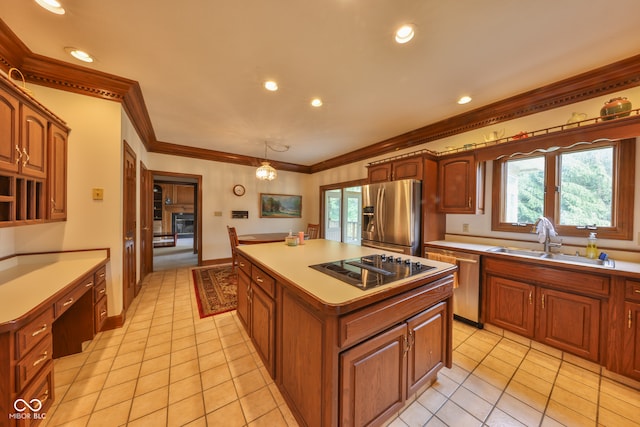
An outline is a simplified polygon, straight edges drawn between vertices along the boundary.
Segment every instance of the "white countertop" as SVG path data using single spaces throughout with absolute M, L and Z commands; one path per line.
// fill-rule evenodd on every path
M 486 255 L 496 255 L 508 257 L 517 257 L 537 260 L 548 264 L 555 263 L 603 270 L 603 272 L 616 273 L 630 273 L 634 275 L 640 275 L 640 263 L 618 260 L 614 259 L 615 265 L 614 267 L 578 263 L 569 261 L 532 258 L 520 255 L 512 254 L 502 254 L 493 252 Z M 484 253 L 489 249 L 502 245 L 497 244 L 479 243 L 474 243 L 446 240 L 425 242 L 425 246 L 436 246 L 453 250 L 463 250 L 472 251 L 480 253 Z M 510 245 L 504 245 L 508 247 Z
M 77 279 L 108 259 L 108 250 L 98 250 L 53 253 L 33 255 L 21 255 L 9 258 L 0 262 L 0 325 L 20 318 Z
M 266 266 L 273 271 L 324 303 L 328 305 L 340 305 L 351 301 L 383 292 L 421 277 L 428 277 L 439 273 L 453 265 L 413 256 L 402 255 L 403 258 L 408 258 L 426 265 L 434 266 L 435 268 L 421 274 L 367 290 L 363 290 L 308 267 L 311 265 L 363 256 L 371 254 L 382 254 L 381 250 L 321 239 L 306 240 L 304 245 L 288 246 L 283 242 L 239 246 L 238 250 Z

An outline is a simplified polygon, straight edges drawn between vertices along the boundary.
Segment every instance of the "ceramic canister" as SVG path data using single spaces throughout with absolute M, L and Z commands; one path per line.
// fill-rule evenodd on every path
M 628 116 L 632 107 L 631 102 L 625 97 L 618 97 L 610 99 L 608 102 L 607 101 L 600 111 L 600 115 L 602 116 L 602 120 L 609 120 Z

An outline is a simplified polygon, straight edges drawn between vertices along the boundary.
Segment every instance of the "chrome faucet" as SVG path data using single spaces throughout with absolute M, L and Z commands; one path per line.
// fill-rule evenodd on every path
M 544 252 L 549 253 L 551 247 L 559 247 L 563 244 L 560 242 L 551 242 L 551 237 L 556 237 L 558 235 L 552 222 L 548 218 L 544 217 L 540 217 L 532 227 L 532 231 L 538 235 L 538 241 L 544 245 Z

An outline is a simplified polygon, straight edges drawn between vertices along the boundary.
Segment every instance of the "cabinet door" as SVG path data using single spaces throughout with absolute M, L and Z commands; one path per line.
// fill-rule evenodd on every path
M 423 161 L 422 157 L 408 159 L 396 161 L 392 163 L 392 180 L 410 179 L 423 180 Z
M 250 325 L 249 295 L 250 291 L 250 279 L 246 273 L 239 269 L 238 274 L 237 304 L 237 314 L 241 321 L 244 325 L 247 331 L 251 336 Z
M 275 331 L 275 302 L 258 286 L 252 283 L 250 304 L 251 310 L 251 322 L 252 338 L 258 353 L 261 357 L 270 375 L 274 378 L 275 357 L 275 353 L 274 349 L 275 339 L 274 335 Z
M 478 185 L 484 184 L 477 179 L 481 172 L 476 166 L 475 158 L 472 154 L 449 159 L 444 159 L 439 162 L 438 187 L 439 199 L 439 203 L 438 207 L 441 212 L 452 213 L 475 213 L 482 210 L 479 205 L 476 209 L 476 203 L 482 204 L 482 193 L 479 189 Z
M 407 325 L 403 323 L 352 348 L 341 354 L 340 375 L 341 381 L 340 426 L 360 426 L 375 424 L 379 420 L 385 419 L 401 408 L 406 397 L 406 347 Z
M 487 321 L 495 325 L 533 339 L 534 333 L 534 311 L 535 286 L 520 282 L 495 276 L 488 276 L 488 294 Z
M 67 177 L 67 132 L 56 125 L 51 125 L 49 131 L 49 173 L 48 184 L 49 192 L 48 196 L 49 210 L 49 220 L 65 220 L 67 216 L 67 193 L 66 189 Z
M 22 157 L 20 161 L 21 170 L 24 175 L 40 178 L 46 178 L 46 173 L 47 139 L 48 138 L 47 125 L 47 120 L 41 115 L 36 112 L 26 105 L 22 105 L 22 112 L 21 125 Z
M 623 333 L 623 350 L 622 354 L 623 366 L 623 373 L 636 379 L 640 380 L 640 303 L 625 302 L 625 327 Z
M 559 349 L 567 351 L 595 362 L 599 362 L 600 301 L 596 299 L 548 289 L 539 289 L 540 316 L 539 321 L 538 340 Z
M 369 183 L 373 183 L 391 181 L 392 177 L 392 170 L 391 163 L 386 163 L 378 165 L 370 166 L 368 170 L 368 179 Z
M 19 103 L 9 93 L 0 88 L 0 170 L 14 172 L 18 172 L 18 160 L 20 156 L 19 139 Z
M 434 379 L 439 369 L 445 366 L 447 345 L 446 320 L 446 302 L 442 302 L 407 321 L 410 347 L 408 353 L 408 397 L 414 393 L 428 381 Z

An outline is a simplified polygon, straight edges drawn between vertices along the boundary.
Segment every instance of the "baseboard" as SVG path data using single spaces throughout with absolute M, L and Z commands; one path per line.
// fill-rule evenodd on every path
M 122 313 L 116 316 L 108 316 L 103 326 L 101 331 L 105 331 L 120 328 L 124 325 L 125 317 L 124 313 Z
M 230 257 L 228 258 L 217 259 L 209 260 L 203 260 L 201 265 L 204 266 L 211 265 L 215 265 L 228 264 L 232 262 L 232 258 Z

